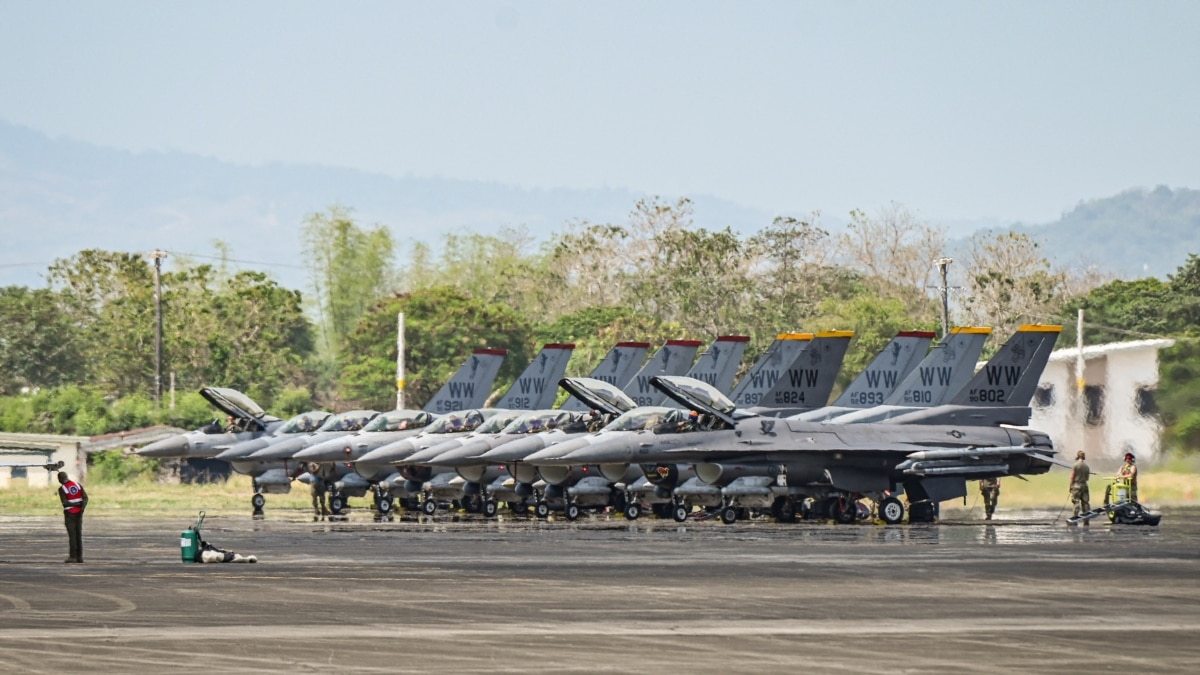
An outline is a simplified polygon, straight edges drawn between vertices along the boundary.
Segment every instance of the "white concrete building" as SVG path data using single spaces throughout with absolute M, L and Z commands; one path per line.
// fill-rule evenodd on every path
M 1083 379 L 1079 379 L 1080 352 L 1076 347 L 1053 352 L 1041 379 L 1033 404 L 1031 427 L 1048 433 L 1054 441 L 1060 458 L 1072 462 L 1077 450 L 1084 450 L 1090 459 L 1118 462 L 1126 451 L 1133 451 L 1140 460 L 1154 460 L 1160 453 L 1161 424 L 1158 418 L 1155 397 L 1159 379 L 1157 351 L 1174 345 L 1173 339 L 1155 339 L 1090 346 L 1082 349 Z
M 47 464 L 63 461 L 63 469 L 74 479 L 85 481 L 87 468 L 86 455 L 82 445 L 90 439 L 88 437 L 41 434 L 0 433 L 0 488 L 7 488 L 14 477 L 25 477 L 30 487 L 58 486 L 55 475 L 39 467 L 15 467 L 10 464 Z

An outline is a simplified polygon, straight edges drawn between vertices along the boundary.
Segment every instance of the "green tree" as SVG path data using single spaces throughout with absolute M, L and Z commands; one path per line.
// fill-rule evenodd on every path
M 324 354 L 336 356 L 337 350 L 364 314 L 395 285 L 394 257 L 394 243 L 389 230 L 381 225 L 365 228 L 356 223 L 349 208 L 334 204 L 325 212 L 309 214 L 302 229 L 303 257 L 309 270 L 314 307 L 318 317 L 320 344 Z
M 396 329 L 398 312 L 405 313 L 406 406 L 415 408 L 423 406 L 476 348 L 508 349 L 508 355 L 497 379 L 497 384 L 514 379 L 530 360 L 532 336 L 530 324 L 504 303 L 485 303 L 455 288 L 444 286 L 418 290 L 402 296 L 384 299 L 371 308 L 344 342 L 340 360 L 341 374 L 338 381 L 340 401 L 329 402 L 336 407 L 363 406 L 380 410 L 393 410 L 396 400 Z
M 60 300 L 54 292 L 46 289 L 31 289 L 21 286 L 0 287 L 0 393 L 11 394 L 23 388 L 54 387 L 72 381 L 84 381 L 86 361 L 69 317 L 61 311 Z
M 60 300 L 62 309 L 78 339 L 79 349 L 87 360 L 86 378 L 107 393 L 118 396 L 135 392 L 152 392 L 154 380 L 154 352 L 155 318 L 153 301 L 154 287 L 150 265 L 146 259 L 138 254 L 113 252 L 89 249 L 67 259 L 59 259 L 49 268 L 48 281 Z

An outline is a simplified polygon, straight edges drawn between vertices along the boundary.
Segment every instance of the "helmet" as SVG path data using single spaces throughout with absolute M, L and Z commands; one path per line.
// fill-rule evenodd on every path
M 1135 457 L 1133 453 L 1126 453 L 1124 457 L 1125 461 L 1129 462 L 1133 462 L 1135 461 Z
M 688 418 L 692 421 L 696 421 L 698 419 L 699 415 L 698 411 L 692 410 L 689 414 Z

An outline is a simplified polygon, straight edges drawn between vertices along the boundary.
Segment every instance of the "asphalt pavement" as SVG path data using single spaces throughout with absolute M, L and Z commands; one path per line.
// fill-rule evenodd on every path
M 201 534 L 216 546 L 259 557 L 256 564 L 183 564 L 179 536 L 195 516 L 143 518 L 90 517 L 85 521 L 85 565 L 64 564 L 67 538 L 60 517 L 0 517 L 0 652 L 3 671 L 33 673 L 302 672 L 746 672 L 903 673 L 1086 672 L 1195 673 L 1200 656 L 1200 508 L 1168 508 L 1159 527 L 1117 526 L 1100 520 L 1087 527 L 1067 527 L 1057 511 L 1006 512 L 992 525 L 950 514 L 939 525 L 859 525 L 690 522 L 588 518 L 573 523 L 515 519 L 495 521 L 447 516 L 376 523 L 360 511 L 345 521 L 314 521 L 301 512 L 274 511 L 258 522 L 246 517 L 208 518 Z

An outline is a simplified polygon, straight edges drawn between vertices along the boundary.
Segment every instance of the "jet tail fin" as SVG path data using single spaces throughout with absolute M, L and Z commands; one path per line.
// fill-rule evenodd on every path
M 978 406 L 1029 406 L 1051 353 L 1062 330 L 1062 326 L 1031 324 L 1021 326 L 955 396 L 948 402 L 952 404 Z
M 926 354 L 935 335 L 932 331 L 903 331 L 898 333 L 842 393 L 833 405 L 841 407 L 864 408 L 882 404 L 913 371 Z
M 642 364 L 649 349 L 649 343 L 643 342 L 621 342 L 614 346 L 600 362 L 588 377 L 608 383 L 617 387 L 624 387 L 631 380 Z M 561 410 L 585 412 L 588 408 L 584 402 L 571 395 L 561 406 Z
M 478 349 L 471 354 L 457 371 L 424 406 L 423 411 L 436 414 L 481 407 L 486 400 L 507 352 L 501 349 Z
M 809 345 L 813 338 L 813 333 L 787 333 L 778 335 L 776 339 L 740 380 L 730 397 L 738 408 L 746 408 L 759 405 L 765 395 L 783 375 L 785 371 Z
M 925 357 L 884 403 L 888 405 L 920 406 L 927 407 L 945 403 L 948 397 L 962 388 L 971 377 L 985 341 L 992 331 L 986 327 L 959 327 L 951 330 L 950 334 L 932 348 Z
M 702 354 L 685 376 L 702 381 L 723 392 L 729 391 L 732 386 L 734 377 L 749 342 L 749 336 L 728 335 L 717 338 L 707 351 Z
M 557 396 L 557 383 L 564 375 L 567 363 L 574 349 L 575 344 L 547 343 L 496 404 L 496 408 L 518 410 L 530 410 L 551 408 Z
M 650 384 L 651 378 L 659 375 L 676 376 L 682 375 L 689 369 L 701 345 L 699 340 L 669 340 L 642 367 L 640 371 L 621 390 L 640 406 L 656 405 L 666 396 Z
M 825 405 L 830 395 L 854 331 L 826 331 L 817 334 L 808 346 L 787 369 L 784 375 L 763 397 L 759 406 L 773 408 L 794 407 L 811 409 Z

